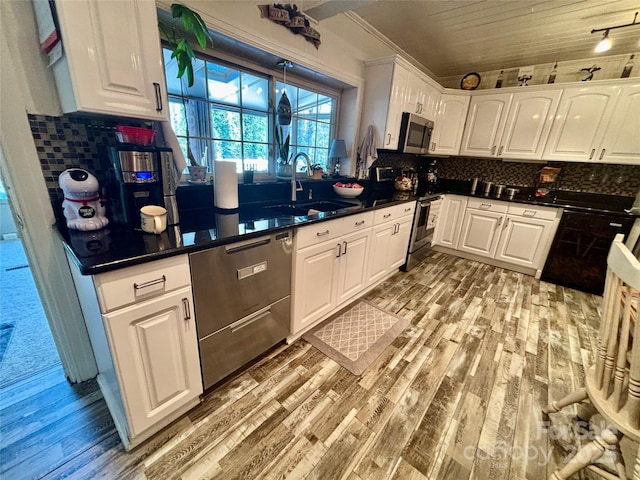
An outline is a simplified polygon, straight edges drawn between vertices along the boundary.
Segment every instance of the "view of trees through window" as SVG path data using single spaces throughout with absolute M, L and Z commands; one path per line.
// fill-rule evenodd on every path
M 192 154 L 199 163 L 206 165 L 211 173 L 214 160 L 227 160 L 236 162 L 238 172 L 253 170 L 258 173 L 274 175 L 276 162 L 274 109 L 285 89 L 292 106 L 292 122 L 288 129 L 290 136 L 290 158 L 302 151 L 310 157 L 313 164 L 319 164 L 327 170 L 329 149 L 331 141 L 336 107 L 336 98 L 289 83 L 285 84 L 270 76 L 235 66 L 199 59 L 194 64 L 194 85 L 189 88 L 176 78 L 177 68 L 176 61 L 171 59 L 171 50 L 164 49 L 164 56 L 167 86 L 169 97 L 170 120 L 186 159 L 187 153 L 187 125 Z

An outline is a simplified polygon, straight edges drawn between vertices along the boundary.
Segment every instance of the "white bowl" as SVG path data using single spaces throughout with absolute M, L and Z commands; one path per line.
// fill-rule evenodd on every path
M 334 191 L 340 196 L 349 198 L 353 198 L 359 196 L 364 190 L 364 188 L 357 188 L 341 187 L 334 185 L 333 186 Z

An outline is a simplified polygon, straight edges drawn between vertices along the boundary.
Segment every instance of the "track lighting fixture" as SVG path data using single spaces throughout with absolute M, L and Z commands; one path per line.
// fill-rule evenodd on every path
M 635 12 L 634 18 L 633 22 L 626 24 L 607 27 L 596 29 L 591 30 L 591 34 L 604 31 L 605 32 L 602 39 L 598 43 L 595 48 L 595 52 L 598 53 L 604 52 L 610 50 L 612 46 L 612 41 L 609 37 L 610 30 L 628 27 L 633 26 L 640 26 L 640 22 L 635 22 L 638 16 L 638 12 Z

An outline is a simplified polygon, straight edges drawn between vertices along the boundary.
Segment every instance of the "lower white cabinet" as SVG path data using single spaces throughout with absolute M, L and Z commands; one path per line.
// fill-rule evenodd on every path
M 482 202 L 476 203 L 475 199 L 468 203 L 464 218 L 460 240 L 458 247 L 459 250 L 483 256 L 494 257 L 496 250 L 501 230 L 500 229 L 507 210 L 507 206 L 493 202 Z
M 410 238 L 413 219 L 413 209 L 409 214 L 399 216 L 394 220 L 375 225 L 372 232 L 371 249 L 368 271 L 368 284 L 374 283 L 380 280 L 405 263 Z
M 198 404 L 203 390 L 189 267 L 187 255 L 181 255 L 90 276 L 82 275 L 71 258 L 69 263 L 99 372 L 97 379 L 125 449 L 129 450 L 161 429 Z
M 367 285 L 366 267 L 370 248 L 373 211 L 299 228 L 296 233 L 298 248 L 294 255 L 292 334 L 306 330 L 364 289 Z M 337 232 L 343 234 L 323 241 L 323 236 L 332 236 Z M 300 248 L 300 244 L 308 246 Z
M 462 227 L 462 222 L 467 203 L 467 197 L 456 195 L 445 195 L 443 201 L 440 214 L 434 232 L 433 246 L 440 245 L 451 248 L 457 248 L 458 243 Z
M 434 246 L 445 247 L 444 250 L 451 253 L 469 254 L 469 258 L 484 257 L 489 264 L 494 260 L 501 266 L 524 267 L 518 271 L 539 276 L 543 267 L 562 212 L 559 208 L 511 203 L 500 201 L 455 195 L 445 195 L 442 211 L 434 235 Z
M 172 412 L 188 404 L 202 393 L 202 385 L 191 287 L 186 287 L 170 294 L 104 315 L 104 322 L 108 332 L 116 370 L 122 389 L 123 399 L 132 436 L 139 435 Z

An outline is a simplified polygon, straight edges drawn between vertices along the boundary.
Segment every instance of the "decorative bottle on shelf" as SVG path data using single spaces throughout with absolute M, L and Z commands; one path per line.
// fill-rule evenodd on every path
M 552 84 L 555 83 L 556 78 L 557 74 L 557 62 L 556 62 L 553 67 L 548 79 L 548 84 Z
M 495 88 L 501 88 L 503 83 L 503 70 L 501 70 L 496 82 Z
M 628 78 L 630 75 L 633 68 L 633 64 L 634 54 L 632 54 L 627 62 L 624 67 L 621 76 L 621 78 Z

